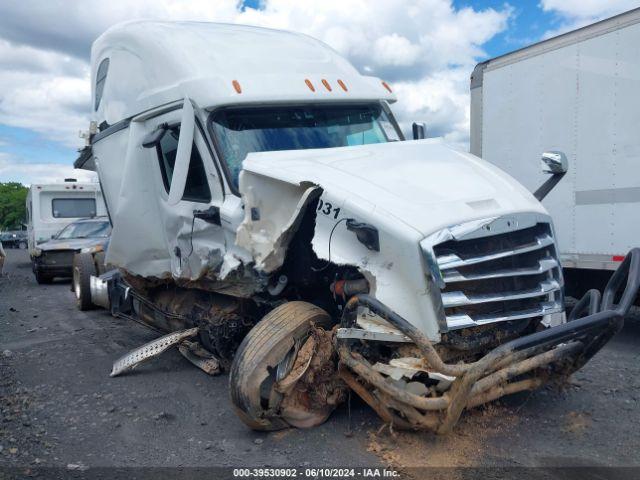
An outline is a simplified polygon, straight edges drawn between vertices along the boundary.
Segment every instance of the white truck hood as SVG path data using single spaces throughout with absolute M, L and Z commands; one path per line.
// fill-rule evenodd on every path
M 358 269 L 370 283 L 370 294 L 424 332 L 433 341 L 440 341 L 439 324 L 443 315 L 439 288 L 430 281 L 421 244 L 426 237 L 446 228 L 470 222 L 523 213 L 546 216 L 543 206 L 525 189 L 502 171 L 472 155 L 456 151 L 439 140 L 430 139 L 340 148 L 257 153 L 248 155 L 244 162 L 239 185 L 244 204 L 244 219 L 237 231 L 237 245 L 248 250 L 257 270 L 269 273 L 277 271 L 286 258 L 289 243 L 309 205 L 317 205 L 311 247 L 318 258 L 337 265 L 349 265 Z M 378 248 L 367 248 L 346 225 L 348 219 L 368 224 L 378 230 Z
M 425 236 L 450 225 L 481 218 L 498 216 L 522 211 L 546 213 L 541 204 L 524 187 L 498 168 L 470 154 L 457 151 L 438 139 L 420 140 L 326 149 L 255 153 L 248 155 L 243 165 L 244 170 L 297 185 L 308 183 L 319 185 L 326 191 L 372 213 L 387 213 Z

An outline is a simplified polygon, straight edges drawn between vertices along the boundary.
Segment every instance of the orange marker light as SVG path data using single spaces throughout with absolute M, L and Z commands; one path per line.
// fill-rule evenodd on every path
M 328 91 L 332 91 L 332 89 L 329 83 L 326 79 L 322 79 L 322 83 Z
M 241 86 L 237 80 L 233 80 L 232 83 L 232 84 L 235 90 L 238 94 L 241 94 L 242 92 Z
M 337 82 L 339 85 L 345 92 L 349 90 L 348 89 L 345 84 L 342 80 L 338 79 Z
M 392 90 L 388 84 L 384 81 L 381 82 L 385 89 L 389 91 L 391 94 L 392 92 Z
M 305 79 L 305 82 L 309 89 L 313 92 L 315 92 L 315 88 L 309 79 Z

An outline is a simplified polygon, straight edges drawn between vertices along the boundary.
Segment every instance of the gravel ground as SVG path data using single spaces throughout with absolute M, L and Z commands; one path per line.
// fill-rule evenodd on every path
M 520 394 L 466 414 L 454 434 L 444 438 L 424 433 L 378 431 L 382 424 L 368 407 L 355 399 L 351 403 L 351 416 L 345 404 L 324 425 L 307 431 L 292 429 L 270 434 L 251 432 L 233 415 L 228 398 L 227 376 L 209 377 L 172 350 L 126 376 L 109 378 L 112 362 L 126 352 L 158 336 L 140 325 L 114 318 L 102 310 L 78 312 L 68 282 L 38 287 L 31 273 L 26 252 L 11 249 L 0 282 L 0 478 L 8 472 L 34 475 L 79 472 L 101 466 L 109 477 L 115 467 L 308 467 L 333 466 L 392 467 L 409 476 L 420 477 L 418 467 L 444 467 L 446 475 L 463 472 L 474 477 L 501 468 L 539 467 L 516 472 L 549 472 L 548 467 L 584 467 L 579 478 L 589 478 L 601 467 L 638 466 L 640 445 L 640 324 L 635 316 L 628 320 L 624 330 L 562 389 L 548 388 L 529 394 Z M 608 476 L 625 471 L 619 469 L 606 470 Z M 452 471 L 448 467 L 475 467 Z M 41 470 L 51 466 L 62 470 Z

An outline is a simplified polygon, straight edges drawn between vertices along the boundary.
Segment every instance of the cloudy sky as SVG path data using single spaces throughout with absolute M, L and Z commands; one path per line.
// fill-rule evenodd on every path
M 282 0 L 3 0 L 0 10 L 0 181 L 19 181 L 24 183 L 54 181 L 67 176 L 86 178 L 84 172 L 73 170 L 71 165 L 82 142 L 77 133 L 87 128 L 90 94 L 88 62 L 91 42 L 108 27 L 121 21 L 139 18 L 236 22 L 300 31 L 322 39 L 347 57 L 361 72 L 381 77 L 394 85 L 399 101 L 394 110 L 402 122 L 426 121 L 430 136 L 442 136 L 453 144 L 467 148 L 469 134 L 468 77 L 477 62 L 638 6 L 639 0 Z

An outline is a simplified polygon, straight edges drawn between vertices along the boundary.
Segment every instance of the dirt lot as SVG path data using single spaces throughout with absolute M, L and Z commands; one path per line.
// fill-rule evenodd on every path
M 382 424 L 367 406 L 353 398 L 350 418 L 346 404 L 321 427 L 305 431 L 293 429 L 265 435 L 248 430 L 233 414 L 228 398 L 227 376 L 210 377 L 193 367 L 174 350 L 139 368 L 135 373 L 110 379 L 111 363 L 122 354 L 156 337 L 155 333 L 136 324 L 113 318 L 104 311 L 78 312 L 67 282 L 40 287 L 35 283 L 25 251 L 9 250 L 4 276 L 0 280 L 0 478 L 9 471 L 48 476 L 43 467 L 57 467 L 56 472 L 83 472 L 86 468 L 141 467 L 380 467 L 389 465 L 410 476 L 422 477 L 413 467 L 483 467 L 458 470 L 442 469 L 447 476 L 480 477 L 499 468 L 514 468 L 518 476 L 545 474 L 544 478 L 565 478 L 567 472 L 549 467 L 591 467 L 580 471 L 580 478 L 601 478 L 594 467 L 638 466 L 640 446 L 640 323 L 630 318 L 623 332 L 590 362 L 563 390 L 551 389 L 516 396 L 466 414 L 455 433 L 443 439 L 429 434 L 377 432 Z M 606 477 L 623 475 L 625 470 L 604 470 Z

